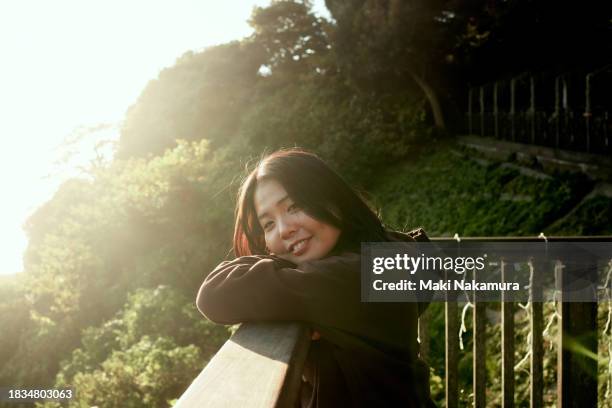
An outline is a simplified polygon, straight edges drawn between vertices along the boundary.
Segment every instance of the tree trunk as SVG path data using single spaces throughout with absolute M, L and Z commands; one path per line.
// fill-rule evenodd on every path
M 410 74 L 414 80 L 424 93 L 431 107 L 434 120 L 434 124 L 436 128 L 441 129 L 446 129 L 443 113 L 441 107 L 440 102 L 436 93 L 432 87 L 421 77 L 414 73 L 415 72 L 410 71 Z

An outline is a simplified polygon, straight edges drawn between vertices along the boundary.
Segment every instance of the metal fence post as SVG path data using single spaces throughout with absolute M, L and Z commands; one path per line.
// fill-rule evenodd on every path
M 530 105 L 531 127 L 531 143 L 535 145 L 535 82 L 533 76 L 530 76 Z
M 470 136 L 473 132 L 473 126 L 472 119 L 473 121 L 472 114 L 472 108 L 473 100 L 472 102 L 473 96 L 473 88 L 469 86 L 468 95 L 468 133 Z
M 493 102 L 494 124 L 494 134 L 495 138 L 499 138 L 498 125 L 498 84 L 497 80 L 494 84 L 493 95 Z
M 512 77 L 510 84 L 510 108 L 511 130 L 511 137 L 512 141 L 515 141 L 515 87 L 516 79 Z
M 585 121 L 586 143 L 586 151 L 590 153 L 590 131 L 591 111 L 590 88 L 590 84 L 593 73 L 586 74 L 585 95 L 585 110 L 584 115 Z
M 555 79 L 555 122 L 556 126 L 555 133 L 555 147 L 559 149 L 560 127 L 560 78 L 558 75 Z
M 480 133 L 483 138 L 485 136 L 484 121 L 485 104 L 484 103 L 484 86 L 483 84 L 480 88 L 479 103 L 480 101 Z

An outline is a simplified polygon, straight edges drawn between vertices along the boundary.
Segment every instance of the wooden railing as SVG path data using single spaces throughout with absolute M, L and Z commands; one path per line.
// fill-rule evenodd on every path
M 293 407 L 298 402 L 302 371 L 310 343 L 309 331 L 307 327 L 291 323 L 244 323 L 222 347 L 175 404 L 175 408 L 228 407 Z
M 291 323 L 248 323 L 241 326 L 212 359 L 175 404 L 175 408 L 216 407 L 297 407 L 302 370 L 310 343 L 309 331 L 307 327 Z M 597 355 L 597 304 L 593 302 L 579 303 L 560 303 L 559 320 L 557 386 L 557 407 L 597 407 L 597 360 L 592 357 Z M 460 358 L 459 341 L 459 310 L 457 302 L 445 302 L 445 380 L 446 408 L 459 407 L 458 363 Z M 544 403 L 543 351 L 543 335 L 544 319 L 542 302 L 531 302 L 529 306 L 531 339 L 530 346 L 530 408 L 542 407 Z M 502 301 L 501 324 L 501 369 L 502 407 L 509 408 L 515 405 L 514 369 L 515 365 L 514 322 L 515 303 Z M 477 302 L 473 304 L 473 401 L 476 408 L 487 406 L 486 345 L 486 302 Z M 419 326 L 422 357 L 426 358 L 429 351 L 428 318 L 427 312 L 419 321 Z M 542 242 L 541 238 L 490 237 L 486 238 L 461 238 L 466 241 L 509 242 Z M 579 241 L 612 242 L 612 237 L 549 237 L 547 242 Z M 532 283 L 532 291 L 542 290 L 536 278 Z M 451 238 L 433 238 L 438 242 L 451 241 Z M 542 264 L 533 268 L 543 268 Z

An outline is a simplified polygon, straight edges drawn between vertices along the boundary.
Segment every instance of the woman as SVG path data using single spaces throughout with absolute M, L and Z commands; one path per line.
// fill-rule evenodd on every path
M 228 324 L 250 321 L 301 321 L 311 326 L 313 339 L 305 368 L 301 393 L 301 405 L 307 407 L 393 406 L 412 407 L 434 406 L 430 398 L 427 366 L 418 359 L 417 324 L 419 305 L 415 303 L 362 303 L 360 297 L 360 242 L 415 240 L 411 235 L 387 232 L 378 217 L 350 187 L 316 155 L 297 149 L 277 151 L 263 159 L 247 178 L 240 190 L 236 211 L 234 238 L 234 252 L 239 258 L 221 263 L 208 275 L 198 293 L 197 304 L 200 311 L 213 322 Z

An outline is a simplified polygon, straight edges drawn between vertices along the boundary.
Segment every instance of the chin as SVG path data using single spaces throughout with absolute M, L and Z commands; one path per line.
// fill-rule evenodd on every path
M 288 254 L 279 255 L 279 257 L 284 259 L 295 264 L 303 262 L 313 261 L 323 259 L 327 255 L 320 255 L 321 251 L 317 251 L 316 248 L 310 248 L 306 253 L 299 255 L 295 255 L 287 253 Z
M 295 257 L 293 257 L 301 262 L 311 261 L 318 260 L 323 258 L 325 257 L 317 254 L 318 253 L 308 254 L 309 253 L 299 256 Z

